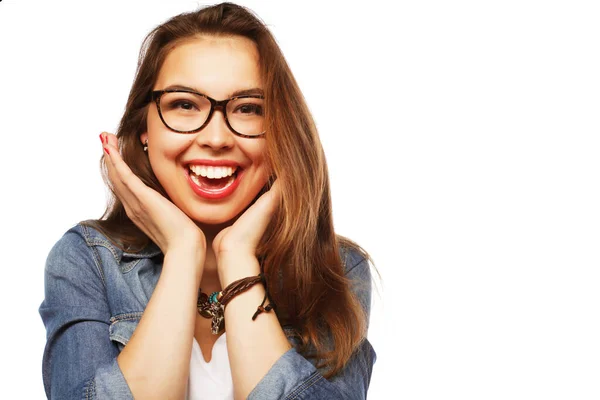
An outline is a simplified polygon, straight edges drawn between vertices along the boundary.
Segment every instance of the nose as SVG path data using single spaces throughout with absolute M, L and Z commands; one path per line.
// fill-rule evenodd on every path
M 217 150 L 231 148 L 235 143 L 234 133 L 228 127 L 226 122 L 223 108 L 217 107 L 212 114 L 208 123 L 202 130 L 197 133 L 196 141 L 203 147 L 209 147 Z

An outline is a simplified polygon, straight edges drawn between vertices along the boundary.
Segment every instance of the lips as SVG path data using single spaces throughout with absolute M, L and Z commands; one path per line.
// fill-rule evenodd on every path
M 236 161 L 225 160 L 194 160 L 194 162 L 190 162 L 185 169 L 185 173 L 189 184 L 192 190 L 199 196 L 207 199 L 216 200 L 225 198 L 231 195 L 237 188 L 243 176 L 243 170 Z

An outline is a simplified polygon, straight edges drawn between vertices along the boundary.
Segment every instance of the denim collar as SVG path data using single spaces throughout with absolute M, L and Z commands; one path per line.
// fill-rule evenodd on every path
M 109 249 L 117 263 L 121 263 L 123 258 L 135 259 L 152 258 L 162 253 L 159 247 L 155 244 L 152 241 L 139 252 L 129 252 L 121 249 L 110 241 L 100 232 L 94 228 L 86 225 L 79 224 L 83 235 L 88 246 L 95 246 L 99 245 Z

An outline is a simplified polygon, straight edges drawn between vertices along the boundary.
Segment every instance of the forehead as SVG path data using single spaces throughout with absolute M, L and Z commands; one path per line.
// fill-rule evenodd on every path
M 253 88 L 261 88 L 259 65 L 259 56 L 255 44 L 249 39 L 237 36 L 229 37 L 208 37 L 204 36 L 186 41 L 176 46 L 167 56 L 160 70 L 154 89 L 159 90 L 172 85 L 181 85 L 194 88 L 201 92 L 217 99 L 224 99 L 231 96 L 234 91 Z

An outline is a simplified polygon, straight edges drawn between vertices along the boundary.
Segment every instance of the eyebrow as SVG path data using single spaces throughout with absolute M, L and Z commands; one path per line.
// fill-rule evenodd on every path
M 264 96 L 264 91 L 260 88 L 251 88 L 249 89 L 244 89 L 235 91 L 229 95 L 232 97 L 250 95 L 259 95 Z M 201 94 L 206 94 L 199 90 L 195 88 L 190 87 L 183 85 L 176 84 L 174 85 L 170 85 L 162 90 L 188 90 L 200 93 Z

